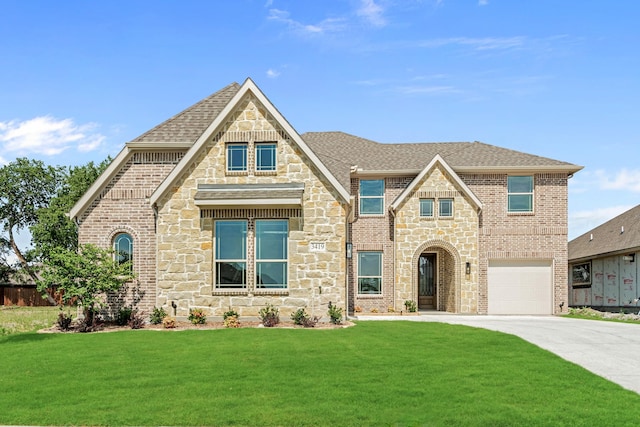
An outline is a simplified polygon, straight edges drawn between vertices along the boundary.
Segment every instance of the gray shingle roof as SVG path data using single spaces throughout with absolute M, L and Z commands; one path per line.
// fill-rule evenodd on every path
M 633 252 L 640 249 L 640 205 L 631 209 L 576 238 L 569 242 L 568 247 L 570 261 L 593 257 L 599 255 L 614 253 L 619 253 L 625 251 Z
M 454 169 L 478 169 L 538 168 L 561 168 L 573 173 L 582 167 L 565 162 L 520 152 L 479 142 L 408 143 L 384 144 L 340 132 L 309 132 L 300 135 L 343 185 L 349 188 L 349 171 L 353 165 L 364 171 L 393 171 L 406 170 L 414 172 L 423 169 L 437 153 Z
M 131 142 L 195 142 L 204 132 L 207 128 L 220 113 L 234 95 L 238 92 L 240 85 L 234 82 L 181 112 L 136 138 Z

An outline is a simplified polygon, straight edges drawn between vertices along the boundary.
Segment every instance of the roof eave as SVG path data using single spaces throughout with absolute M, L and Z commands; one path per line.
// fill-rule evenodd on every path
M 545 165 L 537 166 L 528 165 L 524 166 L 452 166 L 452 169 L 459 173 L 489 173 L 493 172 L 508 173 L 562 173 L 573 174 L 583 169 L 583 166 L 573 165 Z
M 194 142 L 129 142 L 124 145 L 129 148 L 133 150 L 146 150 L 150 149 L 159 150 L 186 149 L 190 149 Z

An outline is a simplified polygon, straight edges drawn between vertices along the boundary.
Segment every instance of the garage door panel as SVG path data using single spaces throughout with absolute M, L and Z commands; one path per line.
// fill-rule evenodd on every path
M 489 262 L 488 277 L 488 314 L 552 314 L 552 263 L 548 260 L 493 260 Z

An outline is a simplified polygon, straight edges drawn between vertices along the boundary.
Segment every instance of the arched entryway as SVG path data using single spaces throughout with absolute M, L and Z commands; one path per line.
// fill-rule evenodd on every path
M 460 298 L 460 258 L 456 249 L 449 242 L 439 241 L 429 241 L 421 245 L 415 252 L 413 265 L 414 270 L 413 279 L 414 283 L 413 291 L 420 310 L 430 310 L 443 311 L 455 313 L 459 312 Z

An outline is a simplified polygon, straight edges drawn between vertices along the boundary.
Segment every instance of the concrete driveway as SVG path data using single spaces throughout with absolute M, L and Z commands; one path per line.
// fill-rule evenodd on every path
M 569 361 L 579 365 L 600 376 L 640 394 L 640 325 L 614 322 L 573 319 L 551 316 L 484 316 L 439 314 L 422 314 L 418 316 L 358 316 L 358 320 L 400 320 L 426 322 L 439 322 L 464 325 L 498 331 L 518 336 Z

